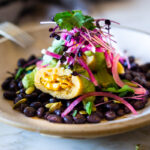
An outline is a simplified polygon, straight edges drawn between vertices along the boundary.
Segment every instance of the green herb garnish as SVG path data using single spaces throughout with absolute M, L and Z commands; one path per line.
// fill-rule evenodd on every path
M 79 28 L 84 27 L 85 27 L 90 30 L 93 30 L 95 27 L 93 23 L 94 19 L 92 17 L 88 16 L 82 14 L 82 11 L 78 10 L 75 10 L 71 11 L 66 11 L 61 13 L 57 13 L 54 18 L 54 21 L 58 24 L 61 29 L 64 29 L 71 30 L 75 27 Z
M 118 89 L 115 87 L 109 87 L 106 89 L 104 89 L 104 91 L 116 93 L 129 92 L 134 93 L 134 90 L 127 85 L 124 85 L 122 88 Z
M 77 114 L 77 110 L 74 110 L 73 114 L 72 115 L 74 118 Z
M 89 116 L 90 115 L 91 115 L 92 112 L 93 102 L 90 101 L 86 103 L 85 108 L 85 109 Z
M 21 67 L 20 67 L 17 72 L 15 76 L 15 80 L 17 80 L 24 71 L 25 69 Z

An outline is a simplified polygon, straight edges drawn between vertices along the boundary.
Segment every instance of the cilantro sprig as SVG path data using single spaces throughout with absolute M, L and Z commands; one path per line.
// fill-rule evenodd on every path
M 115 87 L 108 87 L 107 89 L 103 89 L 103 91 L 115 93 L 118 93 L 120 97 L 121 97 L 125 96 L 128 92 L 133 93 L 134 93 L 134 90 L 127 85 L 124 85 L 123 87 L 119 89 Z
M 71 11 L 67 11 L 59 13 L 56 14 L 54 18 L 54 21 L 58 24 L 61 29 L 67 29 L 68 31 L 73 29 L 75 27 L 79 28 L 84 27 L 85 27 L 90 30 L 92 30 L 96 27 L 95 26 L 93 23 L 94 19 L 92 17 L 85 15 L 82 14 L 82 11 L 78 10 L 75 10 Z

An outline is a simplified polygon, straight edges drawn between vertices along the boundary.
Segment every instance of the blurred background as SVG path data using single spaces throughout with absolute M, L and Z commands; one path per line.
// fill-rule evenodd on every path
M 0 0 L 0 22 L 7 21 L 11 21 L 15 23 L 16 24 L 23 26 L 34 25 L 34 24 L 38 25 L 40 21 L 47 20 L 48 20 L 56 13 L 65 10 L 80 9 L 85 13 L 97 18 L 102 17 L 109 18 L 117 21 L 124 25 L 148 31 L 150 31 L 150 27 L 149 29 L 150 23 L 148 17 L 150 13 L 149 4 L 150 6 L 150 0 Z

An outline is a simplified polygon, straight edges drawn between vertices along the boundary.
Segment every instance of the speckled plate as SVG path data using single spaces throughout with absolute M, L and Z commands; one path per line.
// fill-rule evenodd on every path
M 30 118 L 26 117 L 22 114 L 12 109 L 12 102 L 8 101 L 3 98 L 3 93 L 1 89 L 0 96 L 0 121 L 4 122 L 11 125 L 28 130 L 38 132 L 44 134 L 63 137 L 78 138 L 90 138 L 106 136 L 114 134 L 122 133 L 128 131 L 150 124 L 150 104 L 148 104 L 143 110 L 139 111 L 137 115 L 130 114 L 116 120 L 110 121 L 103 121 L 97 124 L 85 124 L 77 125 L 61 124 L 51 123 L 47 121 L 42 119 Z M 21 57 L 27 58 L 30 54 L 36 54 L 36 55 L 40 54 L 40 50 L 43 48 L 46 48 L 51 45 L 51 41 L 49 38 L 48 26 L 41 26 L 37 27 L 31 28 L 27 31 L 35 38 L 36 42 L 31 47 L 27 49 L 23 49 L 11 42 L 6 39 L 1 39 L 0 42 L 0 85 L 7 75 L 5 71 L 13 71 L 16 66 L 17 59 Z M 129 55 L 135 55 L 141 62 L 145 62 L 150 61 L 150 35 L 147 33 L 122 27 L 114 27 L 113 30 L 115 36 L 118 40 L 119 47 L 123 50 L 127 50 Z

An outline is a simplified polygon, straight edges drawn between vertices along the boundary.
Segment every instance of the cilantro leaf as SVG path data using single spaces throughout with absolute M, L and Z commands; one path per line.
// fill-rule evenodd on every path
M 71 11 L 67 11 L 59 13 L 56 14 L 54 18 L 54 20 L 60 27 L 62 29 L 72 30 L 74 27 L 81 28 L 83 26 L 90 30 L 93 30 L 95 27 L 93 23 L 94 19 L 92 17 L 83 15 L 82 12 L 83 11 L 78 10 L 75 10 Z
M 103 90 L 105 91 L 115 93 L 119 93 L 120 98 L 121 97 L 125 96 L 128 92 L 134 93 L 134 90 L 127 85 L 124 85 L 123 87 L 119 89 L 115 87 L 109 87 L 106 89 Z
M 94 103 L 90 101 L 86 103 L 85 108 L 86 112 L 90 115 L 91 115 L 93 104 Z
M 24 68 L 20 67 L 17 72 L 15 76 L 15 79 L 16 81 L 25 70 Z

